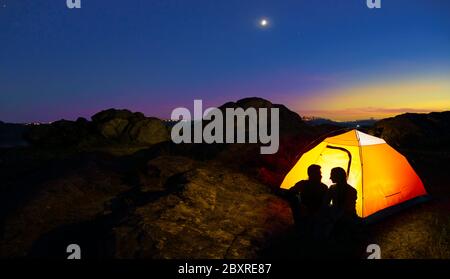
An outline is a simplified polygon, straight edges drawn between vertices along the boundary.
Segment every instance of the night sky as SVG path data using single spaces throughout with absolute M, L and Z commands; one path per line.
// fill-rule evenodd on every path
M 225 102 L 251 96 L 258 96 L 283 104 L 302 115 L 314 115 L 340 120 L 384 117 L 406 112 L 442 111 L 450 109 L 450 0 L 382 0 L 382 9 L 367 9 L 366 0 L 167 0 L 82 0 L 82 8 L 71 10 L 66 7 L 66 0 L 0 0 L 0 120 L 10 122 L 52 121 L 60 119 L 75 119 L 79 116 L 88 117 L 101 110 L 112 107 L 144 112 L 147 116 L 170 117 L 171 110 L 182 105 L 192 109 L 194 99 L 203 99 L 205 105 L 218 106 Z M 268 25 L 263 27 L 258 23 L 264 18 L 268 20 Z

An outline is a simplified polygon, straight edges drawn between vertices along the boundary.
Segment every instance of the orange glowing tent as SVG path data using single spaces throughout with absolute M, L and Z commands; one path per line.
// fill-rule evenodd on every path
M 289 189 L 299 181 L 308 178 L 307 169 L 311 164 L 316 164 L 321 166 L 323 182 L 328 185 L 333 184 L 329 178 L 331 169 L 335 167 L 341 167 L 347 171 L 348 183 L 356 189 L 358 194 L 356 206 L 357 214 L 361 217 L 367 217 L 379 211 L 399 204 L 417 197 L 427 195 L 423 183 L 408 162 L 406 158 L 391 147 L 382 139 L 354 130 L 335 136 L 329 137 L 307 152 L 303 154 L 299 160 L 285 177 L 281 185 L 282 189 Z

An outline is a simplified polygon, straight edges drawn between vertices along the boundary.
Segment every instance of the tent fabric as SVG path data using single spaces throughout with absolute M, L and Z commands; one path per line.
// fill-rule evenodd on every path
M 348 183 L 356 189 L 358 194 L 356 208 L 358 216 L 366 217 L 379 211 L 417 197 L 427 194 L 422 182 L 405 157 L 387 144 L 384 140 L 352 129 L 352 131 L 326 139 L 304 154 L 284 178 L 280 188 L 288 189 L 294 186 L 297 182 L 308 178 L 307 169 L 311 164 L 320 164 L 324 183 L 330 186 L 332 183 L 329 176 L 332 168 L 341 166 L 348 174 Z
M 364 146 L 380 144 L 386 143 L 383 139 L 379 138 L 363 133 L 359 131 L 356 131 L 358 139 L 359 139 L 360 146 Z

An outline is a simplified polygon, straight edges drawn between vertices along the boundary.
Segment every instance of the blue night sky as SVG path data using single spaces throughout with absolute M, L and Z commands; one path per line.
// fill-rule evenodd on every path
M 382 9 L 367 9 L 366 0 L 158 0 L 82 0 L 82 8 L 70 10 L 66 6 L 66 0 L 0 0 L 0 120 L 10 122 L 52 121 L 63 118 L 75 120 L 78 116 L 89 117 L 100 110 L 112 107 L 144 112 L 148 116 L 169 117 L 172 109 L 182 105 L 192 109 L 194 99 L 203 99 L 205 104 L 216 106 L 248 96 L 259 96 L 284 105 L 302 114 L 346 119 L 389 116 L 407 111 L 418 112 L 450 109 L 450 0 L 382 0 Z M 266 28 L 258 25 L 261 18 L 267 18 L 269 24 Z

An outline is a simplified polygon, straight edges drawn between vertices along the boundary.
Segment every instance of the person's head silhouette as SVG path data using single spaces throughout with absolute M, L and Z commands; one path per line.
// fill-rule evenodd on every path
M 308 172 L 308 176 L 310 181 L 319 182 L 320 182 L 322 178 L 321 171 L 321 167 L 318 165 L 313 164 L 309 166 L 307 172 Z
M 340 167 L 336 167 L 331 170 L 331 173 L 330 178 L 332 182 L 338 184 L 342 184 L 346 183 L 347 179 L 347 177 L 346 173 L 344 169 Z

